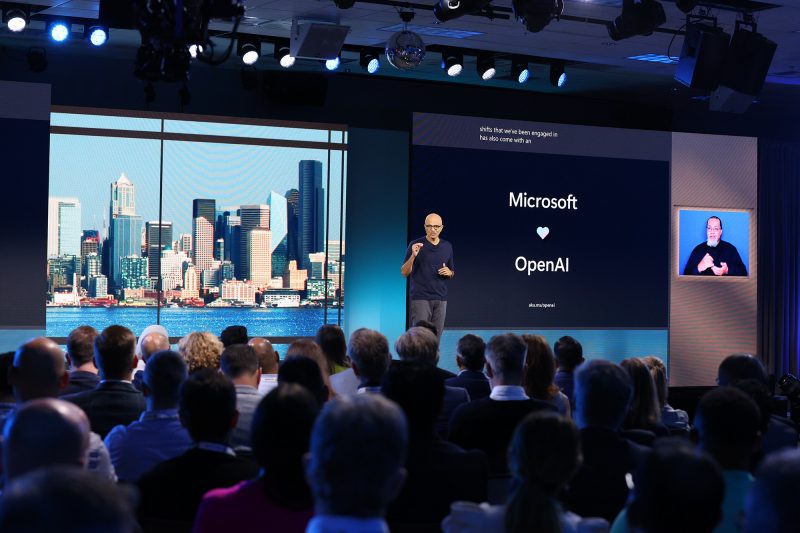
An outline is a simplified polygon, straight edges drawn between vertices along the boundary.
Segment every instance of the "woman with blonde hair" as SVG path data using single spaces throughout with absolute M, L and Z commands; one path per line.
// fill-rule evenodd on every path
M 202 368 L 219 369 L 221 355 L 224 348 L 223 344 L 215 334 L 208 332 L 192 332 L 181 338 L 178 344 L 178 351 L 185 359 L 189 373 L 191 373 Z

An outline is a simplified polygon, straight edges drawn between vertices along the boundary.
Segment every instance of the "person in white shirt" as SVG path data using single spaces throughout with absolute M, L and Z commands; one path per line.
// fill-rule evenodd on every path
M 254 337 L 248 341 L 248 345 L 253 349 L 258 357 L 261 371 L 261 376 L 258 388 L 259 393 L 264 396 L 277 386 L 277 379 L 279 364 L 279 355 L 274 349 L 270 341 L 261 337 Z

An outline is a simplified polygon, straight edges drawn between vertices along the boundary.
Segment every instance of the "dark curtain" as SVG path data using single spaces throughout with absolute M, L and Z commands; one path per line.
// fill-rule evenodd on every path
M 800 297 L 800 144 L 765 140 L 759 140 L 758 255 L 758 285 L 760 317 L 759 331 L 760 351 L 768 370 L 779 377 L 787 371 L 797 375 L 799 367 L 800 347 L 798 301 Z

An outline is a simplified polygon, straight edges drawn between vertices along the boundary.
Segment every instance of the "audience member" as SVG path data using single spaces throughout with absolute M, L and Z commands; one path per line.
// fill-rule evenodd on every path
M 147 337 L 152 333 L 156 333 L 168 339 L 170 338 L 168 332 L 164 326 L 157 324 L 152 324 L 144 328 L 140 334 L 137 341 L 136 354 L 142 361 L 146 360 L 142 345 Z M 161 350 L 156 350 L 149 353 L 151 354 Z M 170 349 L 168 347 L 163 349 Z
M 405 465 L 408 477 L 398 497 L 389 507 L 387 519 L 394 529 L 401 524 L 412 526 L 419 532 L 425 530 L 438 531 L 440 522 L 447 514 L 451 503 L 458 500 L 481 502 L 487 498 L 488 466 L 485 454 L 478 450 L 468 452 L 457 446 L 441 439 L 435 432 L 436 422 L 443 406 L 445 390 L 444 382 L 431 366 L 417 362 L 400 361 L 389 370 L 383 385 L 383 394 L 402 408 L 407 418 L 409 430 L 409 441 L 408 454 Z
M 640 358 L 629 358 L 624 360 L 619 364 L 628 373 L 633 389 L 633 394 L 630 407 L 623 425 L 628 437 L 637 442 L 648 446 L 652 445 L 656 437 L 668 436 L 669 432 L 660 420 L 660 411 L 654 381 L 648 368 Z
M 338 325 L 332 324 L 325 324 L 317 330 L 315 341 L 320 347 L 328 363 L 328 371 L 331 376 L 350 368 L 347 358 L 347 346 L 344 333 Z
M 557 500 L 558 493 L 571 479 L 580 465 L 581 457 L 579 433 L 573 422 L 553 412 L 537 412 L 529 415 L 520 422 L 513 435 L 509 451 L 510 466 L 513 477 L 512 491 L 505 505 L 495 505 L 460 502 L 453 504 L 451 513 L 441 525 L 445 533 L 490 532 L 525 533 L 531 532 L 546 533 L 605 531 L 608 525 L 603 519 L 584 519 L 572 513 L 563 511 Z
M 575 375 L 575 408 L 573 415 L 581 434 L 583 463 L 562 497 L 568 509 L 582 516 L 599 516 L 611 522 L 624 507 L 628 496 L 626 475 L 635 471 L 647 456 L 649 450 L 624 438 L 620 430 L 628 412 L 633 393 L 633 389 L 627 372 L 619 366 L 604 360 L 593 360 L 581 365 Z
M 133 333 L 123 326 L 114 325 L 106 328 L 95 338 L 94 353 L 95 364 L 98 368 L 101 380 L 95 389 L 62 397 L 81 407 L 87 415 L 92 425 L 92 430 L 104 438 L 113 427 L 120 424 L 125 425 L 137 420 L 146 407 L 146 403 L 142 393 L 131 384 L 131 375 L 136 365 L 135 349 L 136 339 Z
M 156 353 L 161 351 L 170 350 L 171 347 L 167 336 L 157 331 L 152 331 L 140 337 L 138 345 L 140 361 L 143 365 L 147 364 L 151 356 Z M 143 391 L 144 370 L 139 370 L 138 365 L 133 378 L 133 384 L 138 390 Z
M 576 368 L 584 362 L 583 351 L 582 345 L 575 339 L 570 336 L 563 336 L 554 344 L 554 352 L 558 365 L 557 371 L 555 377 L 555 383 L 564 394 L 569 398 L 572 410 L 575 411 L 574 388 L 574 375 Z
M 194 533 L 226 533 L 232 531 L 253 531 L 266 529 L 287 533 L 302 533 L 313 514 L 313 500 L 304 475 L 303 458 L 308 451 L 311 429 L 320 408 L 316 399 L 303 386 L 287 383 L 279 386 L 267 395 L 258 406 L 253 419 L 252 436 L 253 453 L 261 468 L 260 477 L 251 481 L 246 481 L 229 488 L 214 489 L 204 496 L 194 524 Z
M 66 395 L 94 389 L 99 383 L 100 379 L 93 359 L 94 351 L 94 342 L 99 332 L 93 327 L 85 325 L 73 329 L 67 337 L 66 346 L 66 360 L 69 367 L 69 383 L 60 395 Z
M 800 449 L 785 449 L 767 456 L 756 472 L 756 478 L 751 490 L 747 497 L 745 511 L 745 533 L 797 533 L 800 522 L 800 507 L 797 503 L 797 496 L 800 492 Z
M 523 335 L 522 339 L 527 344 L 527 354 L 525 372 L 523 383 L 529 397 L 549 403 L 555 407 L 559 413 L 570 418 L 571 410 L 569 400 L 554 383 L 556 369 L 554 355 L 549 345 L 544 337 L 540 335 Z
M 221 358 L 221 370 L 234 384 L 236 391 L 236 406 L 239 416 L 231 437 L 231 446 L 238 451 L 249 452 L 251 448 L 251 433 L 253 416 L 262 398 L 258 391 L 258 386 L 261 374 L 258 357 L 252 347 L 245 344 L 233 344 L 224 349 Z
M 359 380 L 356 393 L 369 393 L 380 392 L 383 379 L 391 363 L 391 355 L 386 337 L 377 331 L 364 328 L 359 328 L 351 334 L 349 345 L 349 355 L 354 376 Z
M 135 533 L 139 531 L 132 510 L 133 495 L 112 483 L 72 466 L 56 466 L 34 471 L 17 479 L 6 488 L 0 501 L 0 531 L 19 533 L 42 533 L 47 532 L 70 533 Z
M 426 320 L 418 320 L 411 326 L 416 327 L 421 327 L 426 329 L 430 331 L 435 335 L 436 335 L 438 340 L 442 339 L 441 338 L 440 332 L 434 323 L 430 321 Z
M 323 381 L 328 391 L 329 399 L 335 395 L 335 392 L 331 385 L 329 367 L 327 360 L 321 349 L 317 343 L 309 339 L 302 339 L 294 341 L 290 344 L 286 354 L 285 361 L 295 357 L 306 357 L 315 362 L 319 367 Z
M 661 417 L 661 422 L 672 432 L 686 432 L 689 428 L 689 418 L 687 412 L 679 409 L 675 409 L 668 404 L 668 392 L 669 388 L 666 367 L 660 358 L 653 356 L 648 356 L 643 358 L 644 363 L 646 364 L 653 378 L 656 390 Z
M 248 341 L 248 345 L 252 347 L 258 357 L 261 375 L 258 387 L 259 392 L 263 397 L 277 386 L 277 378 L 279 363 L 279 356 L 275 351 L 270 341 L 262 337 L 254 337 Z
M 383 518 L 390 503 L 397 495 L 405 479 L 404 464 L 408 437 L 405 417 L 399 407 L 380 395 L 370 394 L 338 398 L 326 404 L 312 430 L 309 458 L 306 469 L 315 503 L 315 516 L 308 525 L 307 533 L 344 532 L 373 533 L 385 533 L 388 528 Z
M 248 344 L 248 336 L 247 327 L 240 325 L 233 325 L 225 328 L 220 334 L 219 339 L 222 343 L 224 348 L 236 344 Z
M 13 412 L 16 406 L 12 387 L 8 380 L 9 369 L 13 366 L 14 352 L 7 352 L 0 355 L 0 432 L 2 429 L 3 421 Z
M 67 385 L 69 378 L 66 371 L 64 354 L 58 345 L 46 337 L 39 337 L 22 344 L 15 354 L 12 366 L 8 372 L 8 379 L 13 389 L 17 408 L 26 402 L 42 398 L 56 398 L 60 392 Z M 113 481 L 117 479 L 108 451 L 97 433 L 91 432 L 90 436 L 87 469 L 104 478 Z
M 321 407 L 328 400 L 329 396 L 328 390 L 323 380 L 321 371 L 317 363 L 313 360 L 307 357 L 301 356 L 294 356 L 290 359 L 288 358 L 280 367 L 278 374 L 278 381 L 279 385 L 285 383 L 295 383 L 301 385 L 311 392 Z
M 221 353 L 224 349 L 224 345 L 216 336 L 209 332 L 192 332 L 181 338 L 178 344 L 178 352 L 184 357 L 190 374 L 197 370 L 205 368 L 215 370 L 219 370 Z
M 203 369 L 192 373 L 182 385 L 180 391 L 179 413 L 181 421 L 188 431 L 195 446 L 185 453 L 158 465 L 139 479 L 138 484 L 141 496 L 138 514 L 144 531 L 190 531 L 202 496 L 212 489 L 232 486 L 242 481 L 254 478 L 259 472 L 256 464 L 238 457 L 228 444 L 231 432 L 237 421 L 235 386 L 227 377 L 212 369 Z
M 760 360 L 749 354 L 736 354 L 726 357 L 718 368 L 717 383 L 721 386 L 732 385 L 743 390 L 753 398 L 762 410 L 763 428 L 762 451 L 767 454 L 786 447 L 797 448 L 800 437 L 797 427 L 789 420 L 783 417 L 773 415 L 771 409 L 771 397 L 769 391 L 769 381 L 766 370 Z
M 147 407 L 138 420 L 126 426 L 122 425 L 114 427 L 105 439 L 105 443 L 120 481 L 135 483 L 143 474 L 162 462 L 182 454 L 192 446 L 192 440 L 185 428 L 180 423 L 178 412 L 179 391 L 181 384 L 187 379 L 187 368 L 180 354 L 172 351 L 161 351 L 149 357 L 144 373 L 143 391 Z
M 743 392 L 732 387 L 720 387 L 706 394 L 700 401 L 695 415 L 694 426 L 697 434 L 699 448 L 711 455 L 722 469 L 725 487 L 721 520 L 715 528 L 713 533 L 737 533 L 743 530 L 745 498 L 753 482 L 753 478 L 749 472 L 753 455 L 760 445 L 759 430 L 761 423 L 759 409 L 753 400 Z M 612 533 L 626 533 L 630 531 L 627 518 L 627 511 L 623 510 L 617 518 L 612 529 Z
M 633 530 L 643 533 L 710 533 L 719 522 L 725 488 L 722 473 L 713 459 L 702 451 L 692 449 L 685 440 L 667 440 L 657 445 L 634 477 L 635 486 L 628 510 L 628 522 Z
M 438 339 L 429 329 L 422 327 L 412 327 L 400 336 L 395 343 L 395 350 L 401 361 L 414 361 L 431 366 L 444 379 L 452 377 L 452 373 L 446 372 L 436 366 L 439 360 Z M 437 421 L 436 428 L 437 434 L 444 439 L 448 435 L 450 420 L 457 407 L 470 401 L 469 393 L 464 388 L 446 386 L 443 408 Z
M 444 380 L 447 386 L 463 388 L 467 390 L 471 400 L 481 399 L 489 396 L 491 389 L 488 379 L 484 373 L 485 359 L 485 343 L 478 335 L 468 334 L 460 338 L 457 345 L 456 361 L 459 371 L 458 375 Z
M 523 372 L 527 349 L 525 342 L 517 335 L 509 333 L 492 337 L 486 347 L 487 371 L 492 389 L 489 397 L 460 405 L 451 416 L 449 439 L 466 450 L 478 449 L 485 452 L 489 461 L 490 475 L 504 474 L 508 472 L 507 457 L 508 446 L 516 426 L 529 413 L 540 410 L 556 410 L 549 403 L 529 398 L 522 386 Z
M 3 470 L 7 480 L 12 480 L 36 469 L 56 465 L 70 465 L 83 468 L 87 465 L 90 436 L 89 422 L 85 414 L 75 404 L 52 398 L 41 398 L 27 402 L 19 407 L 8 419 L 3 432 Z

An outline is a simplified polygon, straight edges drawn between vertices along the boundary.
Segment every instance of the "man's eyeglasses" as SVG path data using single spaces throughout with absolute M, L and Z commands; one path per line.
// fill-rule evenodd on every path
M 713 227 L 707 226 L 707 231 L 712 231 L 716 232 L 721 231 L 722 228 L 720 227 Z
M 425 225 L 425 227 L 426 229 L 441 230 L 443 226 L 441 225 Z

